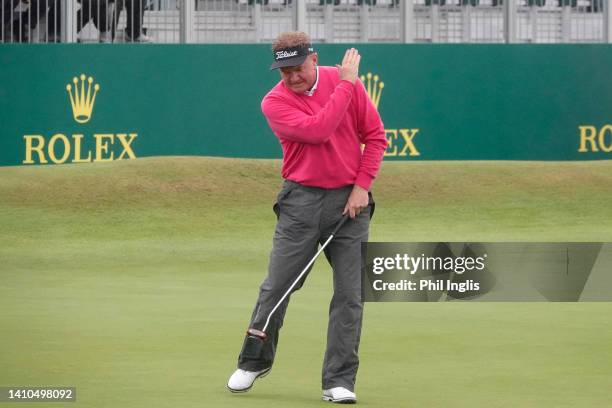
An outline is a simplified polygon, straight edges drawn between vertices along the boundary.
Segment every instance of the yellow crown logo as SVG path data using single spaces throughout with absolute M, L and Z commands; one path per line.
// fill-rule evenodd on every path
M 384 87 L 384 82 L 379 81 L 379 76 L 368 72 L 365 76 L 363 75 L 360 77 L 366 88 L 368 94 L 372 102 L 377 110 L 380 101 L 382 90 Z
M 66 89 L 69 95 L 72 108 L 73 116 L 76 122 L 81 123 L 85 123 L 89 121 L 91 117 L 96 95 L 100 88 L 98 84 L 93 85 L 93 95 L 92 92 L 92 84 L 94 80 L 91 76 L 87 78 L 85 74 L 80 74 L 80 84 L 79 82 L 79 78 L 75 77 L 73 78 L 74 90 L 72 85 L 67 84 Z M 87 90 L 85 90 L 87 81 Z

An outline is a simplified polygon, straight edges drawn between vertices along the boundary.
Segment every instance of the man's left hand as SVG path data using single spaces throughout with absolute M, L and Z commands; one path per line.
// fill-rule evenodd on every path
M 355 184 L 346 204 L 343 213 L 343 215 L 348 212 L 350 218 L 354 219 L 363 209 L 367 207 L 369 202 L 368 191 L 359 186 Z

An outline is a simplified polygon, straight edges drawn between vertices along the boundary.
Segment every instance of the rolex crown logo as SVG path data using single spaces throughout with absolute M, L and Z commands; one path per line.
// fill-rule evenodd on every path
M 384 82 L 379 81 L 379 76 L 368 72 L 365 76 L 361 75 L 360 79 L 364 84 L 366 88 L 368 94 L 372 102 L 377 110 L 380 101 L 382 90 L 384 87 Z
M 85 74 L 81 74 L 79 78 L 75 77 L 72 79 L 73 85 L 67 84 L 66 89 L 69 95 L 74 119 L 79 123 L 83 124 L 89 121 L 91 117 L 96 95 L 100 88 L 98 84 L 93 85 L 93 94 L 92 91 L 92 85 L 94 80 L 91 76 L 87 78 Z

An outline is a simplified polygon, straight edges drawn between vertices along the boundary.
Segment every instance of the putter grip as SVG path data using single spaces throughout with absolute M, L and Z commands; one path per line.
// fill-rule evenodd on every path
M 349 219 L 349 215 L 347 212 L 347 214 L 343 216 L 343 218 L 339 221 L 337 225 L 333 231 L 331 235 L 335 236 L 342 227 L 348 220 Z

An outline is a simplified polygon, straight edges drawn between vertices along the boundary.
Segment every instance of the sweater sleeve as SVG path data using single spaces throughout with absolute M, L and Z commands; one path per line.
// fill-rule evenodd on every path
M 323 108 L 313 116 L 286 102 L 282 96 L 269 93 L 263 100 L 261 105 L 262 111 L 268 122 L 270 127 L 279 138 L 294 142 L 309 144 L 319 144 L 324 143 L 329 139 L 340 123 L 351 101 L 353 85 L 348 81 L 342 80 L 338 84 L 330 98 Z
M 385 134 L 383 123 L 377 110 L 371 101 L 362 82 L 358 80 L 355 86 L 355 96 L 358 106 L 358 119 L 359 135 L 361 143 L 365 145 L 362 156 L 355 183 L 368 191 L 379 170 L 383 156 L 388 144 Z

